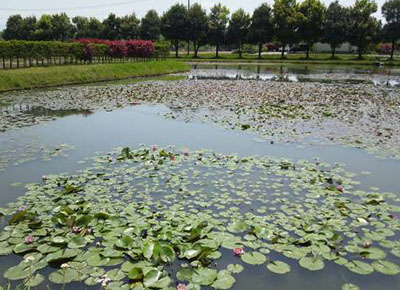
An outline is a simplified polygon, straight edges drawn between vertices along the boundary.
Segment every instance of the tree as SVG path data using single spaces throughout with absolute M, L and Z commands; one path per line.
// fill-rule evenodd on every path
M 38 21 L 36 26 L 35 37 L 36 40 L 52 40 L 53 38 L 52 22 L 52 18 L 51 15 L 45 14 L 44 13 Z
M 360 60 L 363 54 L 369 45 L 377 40 L 379 36 L 380 28 L 381 24 L 376 18 L 371 15 L 377 11 L 377 4 L 372 0 L 356 0 L 355 4 L 350 8 L 349 42 L 353 45 L 358 46 L 358 56 Z
M 261 58 L 262 50 L 263 45 L 268 42 L 272 40 L 273 36 L 272 10 L 270 6 L 266 2 L 254 10 L 253 15 L 251 19 L 251 23 L 248 34 L 248 39 L 250 43 L 254 43 L 258 45 L 258 58 Z
M 220 3 L 215 5 L 211 8 L 211 12 L 209 17 L 208 26 L 208 33 L 207 38 L 210 44 L 216 45 L 216 58 L 220 57 L 219 56 L 219 51 L 221 43 L 225 40 L 226 34 L 227 25 L 229 20 L 229 15 L 230 11 L 226 6 L 222 6 Z
M 330 4 L 326 12 L 326 18 L 323 25 L 323 40 L 330 45 L 332 54 L 332 58 L 336 57 L 335 56 L 336 49 L 342 45 L 348 38 L 349 22 L 349 10 L 339 4 L 338 0 Z
M 181 4 L 176 4 L 163 14 L 161 21 L 161 30 L 163 35 L 166 39 L 170 40 L 174 43 L 175 51 L 175 56 L 178 57 L 179 55 L 179 40 L 187 40 L 187 10 L 185 6 Z
M 306 42 L 306 58 L 309 59 L 310 48 L 315 42 L 319 41 L 322 36 L 322 31 L 323 25 L 325 18 L 326 7 L 318 0 L 306 0 L 300 4 L 299 10 L 302 15 L 300 19 L 299 31 L 302 40 Z
M 198 56 L 198 51 L 201 45 L 204 44 L 208 29 L 208 19 L 206 11 L 202 8 L 200 4 L 194 3 L 196 4 L 192 5 L 188 12 L 188 39 L 193 42 L 194 46 L 195 56 L 196 59 Z
M 22 29 L 23 19 L 21 15 L 11 15 L 8 19 L 6 24 L 6 28 L 3 33 L 3 38 L 6 40 L 12 40 L 21 39 L 21 33 Z
M 72 19 L 72 23 L 74 24 L 75 28 L 75 33 L 76 31 L 75 37 L 78 39 L 87 37 L 89 21 L 87 17 L 79 16 L 77 16 Z
M 392 43 L 391 51 L 391 55 L 390 59 L 393 60 L 394 56 L 394 52 L 396 47 L 397 42 L 400 40 L 400 0 L 387 0 L 382 7 L 382 13 L 386 21 L 386 23 L 383 29 L 384 38 Z
M 100 38 L 104 33 L 104 27 L 103 23 L 98 20 L 97 18 L 93 17 L 92 16 L 89 20 L 88 24 L 87 33 L 85 37 L 90 38 Z
M 142 39 L 150 40 L 155 41 L 159 39 L 161 32 L 161 22 L 160 18 L 158 14 L 155 10 L 151 10 L 149 11 L 148 11 L 144 18 L 143 17 L 141 21 L 140 34 Z
M 119 39 L 121 38 L 120 34 L 121 26 L 121 19 L 111 12 L 108 17 L 103 21 L 103 27 L 102 38 L 112 40 Z
M 120 34 L 120 38 L 125 39 L 135 39 L 139 38 L 140 32 L 140 21 L 136 16 L 134 13 L 133 14 L 125 16 L 121 18 L 120 31 L 119 36 Z
M 228 30 L 227 37 L 231 43 L 233 43 L 237 44 L 239 51 L 239 58 L 242 58 L 242 54 L 243 46 L 246 40 L 251 22 L 249 14 L 244 11 L 243 9 L 239 9 L 233 13 L 230 21 L 229 24 Z
M 55 14 L 51 16 L 51 21 L 52 39 L 64 41 L 70 38 L 72 38 L 74 30 L 74 26 L 72 25 L 69 17 L 68 17 L 66 13 L 63 13 L 59 14 Z
M 274 16 L 273 20 L 274 24 L 274 32 L 275 38 L 280 44 L 282 48 L 282 58 L 284 58 L 285 50 L 287 45 L 296 43 L 298 36 L 298 27 L 301 16 L 301 14 L 298 10 L 298 6 L 295 0 L 275 0 L 273 8 L 274 10 Z

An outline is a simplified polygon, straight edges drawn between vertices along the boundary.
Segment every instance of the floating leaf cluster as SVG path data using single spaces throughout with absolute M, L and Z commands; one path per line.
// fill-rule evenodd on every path
M 265 271 L 275 275 L 285 275 L 297 266 L 313 272 L 322 270 L 328 264 L 336 264 L 344 270 L 361 275 L 378 274 L 399 275 L 400 243 L 398 239 L 400 224 L 395 215 L 400 212 L 399 199 L 394 193 L 366 192 L 357 189 L 358 183 L 352 179 L 353 175 L 339 166 L 322 163 L 315 164 L 305 161 L 294 162 L 270 157 L 250 157 L 227 156 L 208 151 L 181 152 L 172 148 L 153 147 L 121 148 L 104 156 L 95 157 L 91 166 L 75 175 L 49 175 L 40 183 L 27 185 L 28 192 L 16 202 L 0 210 L 7 224 L 0 234 L 0 255 L 18 254 L 24 259 L 3 273 L 5 278 L 33 287 L 43 283 L 46 279 L 55 284 L 83 283 L 89 286 L 97 285 L 110 289 L 172 289 L 176 282 L 198 290 L 203 286 L 218 289 L 230 289 L 246 267 L 264 267 Z M 237 262 L 221 268 L 218 263 L 228 256 L 235 258 Z M 345 284 L 342 289 L 358 289 L 353 284 Z

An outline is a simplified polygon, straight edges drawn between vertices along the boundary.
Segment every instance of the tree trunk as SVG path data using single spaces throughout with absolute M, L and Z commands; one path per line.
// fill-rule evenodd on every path
M 306 55 L 306 59 L 308 60 L 309 59 L 310 49 L 310 42 L 307 42 Z
M 284 57 L 285 51 L 286 43 L 283 43 L 282 48 L 281 59 L 285 58 Z
M 262 51 L 262 44 L 261 41 L 258 45 L 258 50 L 259 48 L 258 54 L 258 58 L 261 59 Z
M 219 58 L 219 44 L 217 44 L 216 47 L 216 58 Z
M 179 42 L 177 39 L 175 42 L 175 57 L 178 58 L 179 56 Z
M 396 42 L 394 41 L 392 42 L 391 55 L 390 60 L 393 60 L 394 58 L 394 54 Z
M 336 48 L 334 45 L 332 48 L 332 60 L 335 56 Z
M 240 42 L 239 44 L 239 59 L 243 58 L 242 57 L 242 46 Z
M 195 53 L 194 58 L 198 58 L 199 43 L 198 45 L 197 41 L 194 41 L 194 51 Z
M 358 59 L 361 60 L 362 58 L 362 50 L 361 46 L 359 46 L 358 51 Z

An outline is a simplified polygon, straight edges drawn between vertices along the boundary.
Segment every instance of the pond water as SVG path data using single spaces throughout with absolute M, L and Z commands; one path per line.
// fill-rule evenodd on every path
M 361 84 L 373 84 L 377 86 L 383 86 L 398 87 L 400 84 L 400 69 L 396 68 L 352 66 L 348 67 L 315 65 L 288 65 L 270 64 L 266 65 L 248 64 L 192 64 L 192 70 L 188 75 L 188 79 L 234 79 L 272 81 L 299 82 L 307 82 L 311 81 L 324 83 Z
M 122 188 L 114 197 L 123 203 L 116 202 L 114 211 L 123 210 L 124 206 L 142 201 L 148 201 L 150 206 L 157 209 L 159 200 L 174 208 L 174 203 L 187 207 L 185 211 L 201 216 L 210 209 L 222 215 L 212 217 L 228 227 L 233 222 L 247 222 L 250 213 L 260 215 L 269 213 L 281 222 L 286 221 L 279 214 L 279 204 L 290 213 L 287 198 L 296 206 L 311 211 L 304 215 L 304 219 L 320 218 L 329 206 L 321 196 L 311 196 L 313 191 L 321 193 L 326 185 L 301 188 L 300 180 L 305 177 L 302 168 L 310 168 L 309 175 L 317 171 L 321 175 L 332 173 L 335 178 L 341 176 L 348 198 L 354 200 L 356 208 L 361 207 L 358 219 L 351 214 L 351 218 L 362 224 L 366 218 L 370 224 L 363 228 L 355 221 L 350 225 L 334 226 L 338 234 L 344 234 L 346 243 L 353 246 L 354 236 L 347 230 L 360 226 L 358 233 L 364 232 L 373 237 L 374 229 L 390 229 L 394 235 L 387 234 L 387 241 L 393 241 L 394 246 L 382 246 L 385 237 L 374 239 L 372 249 L 379 248 L 379 255 L 384 250 L 386 260 L 399 265 L 400 257 L 389 252 L 397 250 L 400 226 L 397 221 L 379 220 L 380 215 L 395 209 L 377 207 L 375 214 L 367 215 L 372 206 L 359 201 L 372 194 L 388 192 L 387 203 L 395 206 L 400 204 L 399 160 L 379 158 L 360 149 L 340 145 L 309 145 L 293 142 L 278 144 L 269 140 L 259 141 L 254 132 L 223 129 L 215 125 L 196 121 L 185 122 L 179 119 L 166 119 L 165 115 L 177 109 L 160 104 L 135 104 L 110 111 L 81 109 L 53 110 L 28 105 L 14 106 L 9 104 L 1 110 L 20 110 L 27 114 L 48 117 L 44 123 L 0 133 L 0 207 L 6 208 L 8 203 L 14 204 L 18 197 L 23 197 L 27 189 L 23 186 L 28 183 L 40 183 L 40 188 L 34 187 L 31 191 L 49 190 L 54 184 L 51 174 L 75 174 L 86 176 L 85 169 L 95 166 L 96 170 L 106 171 L 109 178 L 101 185 L 121 184 Z M 226 247 L 220 249 L 222 256 L 210 267 L 219 271 L 226 269 L 229 264 L 241 264 L 245 269 L 239 274 L 232 274 L 236 280 L 231 289 L 272 289 L 276 290 L 339 289 L 346 283 L 352 283 L 364 290 L 380 289 L 385 290 L 400 289 L 400 275 L 384 275 L 377 271 L 363 270 L 369 275 L 359 275 L 334 262 L 325 260 L 325 267 L 319 271 L 310 271 L 300 266 L 297 260 L 284 256 L 273 246 L 264 251 L 268 261 L 282 261 L 290 265 L 291 272 L 281 276 L 267 270 L 265 261 L 259 265 L 249 265 L 233 255 L 231 250 Z M 382 68 L 368 69 L 346 69 L 337 67 L 279 66 L 223 66 L 197 65 L 189 75 L 190 79 L 214 76 L 225 78 L 235 75 L 242 79 L 258 76 L 287 75 L 291 81 L 299 81 L 307 75 L 317 79 L 346 75 L 346 79 L 362 80 L 366 78 L 374 80 L 384 86 L 384 79 L 392 87 L 400 75 L 399 70 Z M 145 179 L 149 160 L 117 164 L 115 152 L 110 166 L 97 164 L 90 157 L 103 156 L 117 147 L 140 148 L 142 143 L 147 148 L 157 143 L 156 158 L 175 160 L 175 158 L 158 156 L 158 150 L 177 151 L 176 157 L 182 166 L 160 167 L 163 174 L 175 172 L 191 194 L 185 204 L 175 193 L 175 187 L 162 186 L 165 176 L 156 174 L 156 179 Z M 247 168 L 245 162 L 236 169 L 235 174 L 230 174 L 233 164 L 220 163 L 231 155 L 250 159 L 250 165 L 272 157 L 271 164 L 280 164 L 280 168 L 267 173 L 257 166 Z M 217 168 L 207 157 L 204 167 L 197 165 L 195 150 L 210 150 L 218 154 Z M 22 260 L 22 255 L 1 256 L 0 270 L 2 274 L 10 267 Z M 296 166 L 290 174 L 282 173 L 282 159 L 291 159 Z M 44 289 L 49 282 L 47 275 L 61 266 L 52 265 L 40 271 L 46 278 L 39 288 Z M 137 168 L 129 173 L 137 177 L 138 181 L 131 181 L 131 188 L 123 183 L 130 178 L 121 168 Z M 373 262 L 374 258 L 360 259 L 356 251 L 347 253 L 346 259 Z M 100 288 L 100 286 L 88 286 L 74 282 L 66 285 L 68 289 Z M 175 277 L 181 261 L 168 267 L 174 283 L 179 281 Z M 240 238 L 249 239 L 244 243 L 246 252 L 253 252 L 250 237 L 241 234 Z M 92 193 L 89 197 L 95 201 L 107 198 L 107 195 Z M 49 176 L 48 184 L 41 182 L 42 175 Z M 160 207 L 160 211 L 167 216 L 172 212 Z M 323 254 L 313 248 L 312 253 L 317 257 Z M 111 211 L 110 205 L 98 203 L 98 207 L 103 206 Z M 207 195 L 211 193 L 222 194 L 221 198 Z M 0 284 L 6 284 L 7 280 L 1 275 Z M 62 286 L 50 283 L 51 290 Z M 325 169 L 314 169 L 315 164 L 320 164 Z M 126 196 L 133 189 L 137 196 Z M 224 209 L 224 194 L 229 208 Z M 182 152 L 188 152 L 188 160 L 184 159 Z M 143 193 L 153 189 L 151 197 Z M 214 289 L 205 283 L 202 289 Z M 45 199 L 37 203 L 46 206 Z M 357 192 L 354 196 L 346 190 Z M 26 197 L 23 202 L 34 200 Z M 2 220 L 5 227 L 8 218 Z M 198 189 L 199 197 L 194 194 Z

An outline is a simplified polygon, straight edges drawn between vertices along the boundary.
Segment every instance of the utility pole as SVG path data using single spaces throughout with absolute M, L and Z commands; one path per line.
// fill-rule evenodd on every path
M 187 46 L 187 54 L 189 57 L 190 53 L 190 42 L 188 39 Z M 188 0 L 188 12 L 190 9 L 190 0 Z

